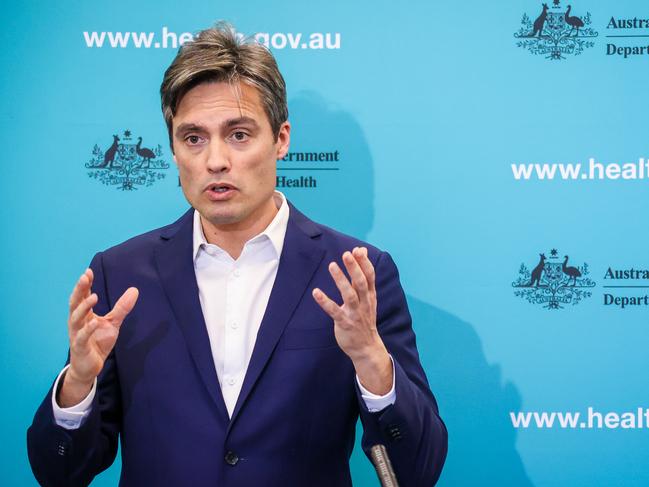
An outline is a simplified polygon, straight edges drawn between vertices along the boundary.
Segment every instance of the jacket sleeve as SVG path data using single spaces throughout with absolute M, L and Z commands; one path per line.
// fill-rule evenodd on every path
M 29 461 L 35 477 L 42 486 L 64 486 L 68 487 L 87 486 L 97 474 L 109 467 L 116 457 L 121 420 L 120 395 L 114 352 L 110 353 L 98 377 L 97 392 L 93 400 L 90 413 L 81 427 L 73 430 L 67 430 L 55 423 L 51 400 L 54 392 L 52 387 L 35 414 L 33 421 L 27 432 L 27 446 Z M 101 252 L 93 258 L 90 266 L 94 274 L 92 291 L 98 294 L 99 300 L 93 310 L 101 316 L 111 310 L 103 270 Z
M 370 459 L 370 448 L 377 444 L 385 445 L 400 487 L 432 486 L 438 480 L 446 457 L 448 440 L 446 428 L 439 415 L 436 401 L 430 389 L 418 355 L 411 319 L 404 293 L 399 281 L 398 270 L 389 254 L 381 252 L 375 264 L 377 299 L 377 327 L 384 343 L 394 362 L 396 400 L 393 404 L 378 412 L 369 412 L 356 385 L 361 420 L 364 428 L 362 444 L 365 453 Z

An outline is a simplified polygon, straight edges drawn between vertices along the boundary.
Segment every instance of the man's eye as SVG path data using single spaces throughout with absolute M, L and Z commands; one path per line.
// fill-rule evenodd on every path
M 240 142 L 247 140 L 248 136 L 249 135 L 245 132 L 241 131 L 236 131 L 232 133 L 232 137 L 235 141 Z
M 194 145 L 199 143 L 201 140 L 201 138 L 199 136 L 195 135 L 191 135 L 186 138 L 187 143 L 188 141 L 190 145 Z

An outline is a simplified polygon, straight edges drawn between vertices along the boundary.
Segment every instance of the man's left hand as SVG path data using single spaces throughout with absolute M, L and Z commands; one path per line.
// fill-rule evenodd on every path
M 317 303 L 334 321 L 334 333 L 339 346 L 352 360 L 361 384 L 372 393 L 383 396 L 391 390 L 393 380 L 391 360 L 376 327 L 377 313 L 377 301 L 374 268 L 368 257 L 367 249 L 356 247 L 350 252 L 345 252 L 341 258 L 351 279 L 351 284 L 337 263 L 331 262 L 328 269 L 343 299 L 343 304 L 339 305 L 327 296 L 322 290 L 315 288 L 312 294 Z

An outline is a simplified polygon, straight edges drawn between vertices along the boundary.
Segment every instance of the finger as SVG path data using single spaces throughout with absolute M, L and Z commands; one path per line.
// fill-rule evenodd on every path
M 73 311 L 79 304 L 83 299 L 87 298 L 90 293 L 90 291 L 93 279 L 93 274 L 92 270 L 88 268 L 80 277 L 75 286 L 69 300 L 69 312 L 72 313 Z
M 344 303 L 355 307 L 359 301 L 358 295 L 336 262 L 331 262 L 328 269 L 334 281 L 342 296 Z
M 354 255 L 366 278 L 368 286 L 368 290 L 371 292 L 375 292 L 375 271 L 374 267 L 368 257 L 368 252 L 366 247 L 362 247 L 355 251 Z
M 89 296 L 80 302 L 78 306 L 74 309 L 70 316 L 69 323 L 70 327 L 70 331 L 76 331 L 80 329 L 83 325 L 85 320 L 84 319 L 98 300 L 98 295 L 94 293 Z
M 78 349 L 87 346 L 88 340 L 99 326 L 100 320 L 96 318 L 88 321 L 79 331 L 74 340 L 74 344 L 77 351 Z
M 113 308 L 105 317 L 110 320 L 113 325 L 120 326 L 122 322 L 135 305 L 139 295 L 138 289 L 134 287 L 129 287 L 122 295 L 116 303 Z
M 359 249 L 355 247 L 352 252 L 345 252 L 343 255 L 343 261 L 348 272 L 352 279 L 352 286 L 356 291 L 361 302 L 367 297 L 368 285 L 366 278 L 354 254 L 354 253 L 358 253 Z
M 332 300 L 322 291 L 318 288 L 316 288 L 312 291 L 312 295 L 319 306 L 335 321 L 336 321 L 342 318 L 343 312 L 339 305 Z

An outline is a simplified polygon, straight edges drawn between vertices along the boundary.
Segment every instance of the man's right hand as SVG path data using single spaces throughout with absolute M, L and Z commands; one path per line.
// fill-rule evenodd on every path
M 132 287 L 126 290 L 116 303 L 112 310 L 104 316 L 98 316 L 92 310 L 98 299 L 97 294 L 91 292 L 93 273 L 91 269 L 87 269 L 77 283 L 70 297 L 68 327 L 70 342 L 70 366 L 66 372 L 63 384 L 60 390 L 57 402 L 63 408 L 73 406 L 81 402 L 91 390 L 95 379 L 99 374 L 107 357 L 113 348 L 117 339 L 122 322 L 135 305 L 139 294 L 137 288 Z

